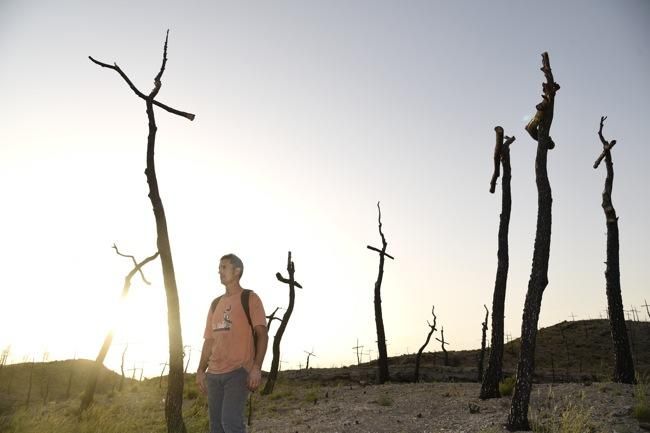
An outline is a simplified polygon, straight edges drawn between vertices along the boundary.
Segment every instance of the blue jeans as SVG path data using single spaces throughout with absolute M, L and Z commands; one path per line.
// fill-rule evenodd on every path
M 244 368 L 240 368 L 231 372 L 222 374 L 215 374 L 207 373 L 206 378 L 208 393 L 208 405 L 210 424 L 210 433 L 246 433 L 246 428 L 244 422 L 244 412 L 246 401 L 248 394 L 247 382 L 248 374 Z

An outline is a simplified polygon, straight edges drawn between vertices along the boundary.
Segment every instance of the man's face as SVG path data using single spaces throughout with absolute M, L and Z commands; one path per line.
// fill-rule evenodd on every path
M 219 270 L 220 280 L 223 285 L 227 285 L 237 281 L 239 277 L 241 271 L 235 267 L 228 259 L 221 259 L 219 265 Z

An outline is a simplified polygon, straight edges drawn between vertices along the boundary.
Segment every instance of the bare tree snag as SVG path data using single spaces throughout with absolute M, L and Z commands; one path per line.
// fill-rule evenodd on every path
M 499 398 L 500 394 L 498 385 L 502 377 L 502 369 L 504 345 L 504 311 L 507 280 L 509 265 L 509 255 L 508 238 L 511 209 L 511 181 L 510 144 L 515 141 L 515 137 L 504 137 L 504 129 L 500 126 L 495 127 L 496 137 L 494 156 L 494 173 L 490 185 L 490 192 L 494 193 L 499 175 L 499 166 L 503 167 L 501 211 L 498 234 L 497 269 L 493 295 L 492 312 L 492 325 L 490 350 L 487 368 L 483 376 L 480 394 L 480 399 Z
M 482 332 L 481 349 L 478 362 L 478 382 L 482 383 L 483 378 L 484 362 L 484 358 L 486 347 L 486 334 L 488 327 L 489 311 L 485 305 L 484 306 L 486 312 L 485 319 L 482 324 Z
M 379 357 L 378 360 L 379 373 L 378 382 L 382 384 L 389 380 L 388 358 L 387 354 L 385 334 L 382 311 L 381 304 L 381 286 L 383 278 L 385 256 L 394 260 L 394 257 L 386 253 L 387 243 L 382 230 L 380 202 L 377 203 L 378 213 L 378 225 L 383 247 L 379 249 L 371 246 L 367 246 L 368 249 L 378 252 L 380 258 L 378 275 L 374 289 L 374 299 L 375 319 L 377 334 L 377 340 Z
M 522 320 L 521 342 L 520 355 L 517 368 L 517 377 L 506 427 L 510 430 L 529 430 L 528 411 L 534 366 L 534 358 L 538 323 L 543 293 L 548 283 L 548 269 L 550 250 L 552 211 L 552 194 L 547 172 L 547 152 L 555 146 L 550 136 L 550 132 L 554 111 L 554 100 L 556 92 L 560 87 L 554 80 L 547 52 L 542 53 L 542 70 L 547 81 L 542 84 L 543 89 L 542 102 L 536 106 L 540 118 L 536 124 L 527 126 L 527 131 L 537 139 L 537 148 L 535 168 L 538 197 L 538 210 L 532 268 L 526 296 Z M 530 132 L 536 130 L 536 135 Z
M 307 351 L 303 351 L 307 354 L 306 365 L 306 370 L 309 370 L 309 365 L 310 357 L 312 356 L 316 357 L 316 356 L 313 352 L 313 348 L 311 352 Z
M 167 301 L 168 315 L 169 361 L 169 380 L 165 402 L 165 415 L 168 433 L 185 433 L 186 429 L 182 415 L 183 391 L 184 384 L 183 365 L 183 348 L 178 293 L 165 213 L 162 200 L 159 191 L 155 168 L 154 153 L 157 128 L 153 109 L 155 105 L 171 113 L 193 120 L 195 116 L 172 108 L 155 100 L 162 85 L 161 79 L 165 69 L 167 58 L 168 30 L 164 46 L 162 65 L 154 80 L 154 87 L 147 96 L 138 90 L 124 72 L 116 64 L 110 65 L 98 61 L 89 56 L 92 62 L 100 66 L 115 70 L 126 82 L 136 95 L 145 101 L 148 120 L 147 161 L 145 173 L 149 187 L 149 197 L 151 201 L 156 222 L 157 236 L 157 244 L 160 255 Z
M 278 329 L 274 337 L 273 344 L 273 355 L 271 367 L 265 386 L 261 393 L 263 395 L 267 395 L 272 394 L 277 377 L 280 361 L 280 346 L 281 340 L 294 308 L 295 296 L 295 287 L 303 288 L 295 279 L 295 266 L 292 260 L 291 250 L 289 251 L 287 261 L 288 278 L 284 278 L 280 273 L 276 273 L 276 278 L 281 282 L 289 285 L 289 304 L 287 309 L 284 314 Z
M 283 320 L 275 316 L 275 315 L 280 308 L 281 307 L 278 307 L 269 315 L 265 317 L 268 319 L 267 324 L 267 332 L 270 334 L 271 325 L 274 319 L 275 320 L 281 321 Z
M 94 365 L 90 370 L 86 385 L 85 391 L 80 404 L 80 413 L 86 410 L 92 403 L 100 371 L 106 356 L 112 343 L 113 337 L 113 328 L 106 335 Z M 134 262 L 134 268 L 125 276 L 121 296 L 121 303 L 125 300 L 128 295 L 131 285 L 131 279 L 136 273 L 140 273 L 141 277 L 146 285 L 150 284 L 142 272 L 142 267 L 148 263 L 154 260 L 158 257 L 158 252 L 150 256 L 138 263 L 133 256 L 122 254 L 114 243 L 113 247 L 118 255 L 129 258 Z
M 427 323 L 430 329 L 428 334 L 424 343 L 420 348 L 416 356 L 415 363 L 414 382 L 419 382 L 419 372 L 421 356 L 425 348 L 428 344 L 430 340 L 432 335 L 436 330 L 436 326 L 437 318 L 434 311 L 435 306 L 432 305 L 431 313 L 433 317 L 433 324 L 430 324 L 427 320 Z
M 607 141 L 603 135 L 604 122 L 607 117 L 601 117 L 598 135 L 603 146 L 603 151 L 594 164 L 595 170 L 604 158 L 607 172 L 604 190 L 602 194 L 602 207 L 606 218 L 607 236 L 606 253 L 607 257 L 605 274 L 606 280 L 606 293 L 607 297 L 610 327 L 614 346 L 615 364 L 612 381 L 631 384 L 636 382 L 635 377 L 635 370 L 626 327 L 622 299 L 620 279 L 619 252 L 619 241 L 618 218 L 611 199 L 614 177 L 613 164 L 611 154 L 611 150 L 616 143 L 616 140 Z M 637 310 L 633 309 L 633 314 Z
M 185 346 L 184 347 L 183 355 L 185 359 L 186 354 L 187 355 L 187 359 L 185 363 L 184 373 L 187 374 L 187 372 L 191 358 L 192 348 L 192 346 L 187 345 Z M 185 349 L 189 349 L 189 353 L 186 353 Z
M 125 378 L 124 368 L 125 356 L 126 352 L 128 348 L 128 344 L 126 344 L 121 356 L 121 366 L 120 364 L 121 376 L 118 391 L 122 392 Z
M 449 366 L 449 362 L 448 353 L 445 346 L 450 344 L 449 342 L 445 341 L 444 334 L 444 327 L 442 327 L 441 330 L 441 337 L 440 339 L 436 338 L 437 341 L 441 343 L 441 347 L 444 355 L 444 366 Z
M 646 309 L 646 310 L 649 320 L 650 318 L 650 305 L 648 305 L 647 300 L 644 299 L 644 304 L 640 306 L 647 308 Z
M 164 363 L 160 363 L 161 366 L 163 366 L 159 379 L 159 388 L 163 387 L 162 386 L 163 376 L 166 369 L 168 365 L 168 363 L 166 362 Z
M 360 355 L 360 348 L 362 352 L 364 347 L 363 345 L 359 345 L 359 342 L 357 338 L 357 345 L 351 348 L 356 351 L 357 363 L 358 367 L 359 366 L 361 362 Z

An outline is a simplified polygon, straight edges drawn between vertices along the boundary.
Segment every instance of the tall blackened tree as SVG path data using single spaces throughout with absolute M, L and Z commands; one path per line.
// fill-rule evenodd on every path
M 431 313 L 433 317 L 433 325 L 427 321 L 427 323 L 430 329 L 428 334 L 424 343 L 419 350 L 416 356 L 415 363 L 414 382 L 419 382 L 419 373 L 421 356 L 425 348 L 428 344 L 430 340 L 432 335 L 436 330 L 436 324 L 437 318 L 434 311 L 435 306 L 432 306 Z
M 603 135 L 604 122 L 607 117 L 601 117 L 598 134 L 604 150 L 594 164 L 594 169 L 598 168 L 600 163 L 604 158 L 607 171 L 604 190 L 602 194 L 602 207 L 606 218 L 607 236 L 607 257 L 605 274 L 606 280 L 606 289 L 610 327 L 615 351 L 615 364 L 613 376 L 613 382 L 628 383 L 635 383 L 635 370 L 626 327 L 622 299 L 620 280 L 619 253 L 618 218 L 611 199 L 614 175 L 611 151 L 617 140 L 607 141 Z
M 104 361 L 112 343 L 113 337 L 113 331 L 111 328 L 106 335 L 94 365 L 89 374 L 86 384 L 86 388 L 80 404 L 80 413 L 89 407 L 93 400 L 99 374 Z M 158 257 L 158 252 L 138 263 L 134 256 L 121 254 L 116 245 L 112 245 L 118 255 L 125 257 L 131 258 L 134 264 L 133 269 L 125 276 L 121 296 L 122 302 L 127 296 L 131 286 L 131 280 L 134 275 L 139 272 L 141 277 L 146 284 L 150 284 L 143 274 L 142 269 L 143 266 Z
M 289 304 L 284 314 L 273 340 L 273 355 L 271 367 L 265 386 L 261 393 L 263 395 L 267 395 L 272 394 L 276 380 L 279 368 L 280 358 L 280 344 L 294 307 L 295 297 L 295 287 L 303 288 L 295 279 L 295 267 L 290 250 L 288 254 L 287 264 L 288 278 L 284 278 L 280 273 L 276 273 L 276 278 L 281 282 L 289 285 Z
M 529 430 L 528 411 L 532 382 L 537 329 L 543 293 L 548 283 L 548 269 L 550 250 L 552 211 L 552 194 L 547 172 L 547 152 L 556 146 L 550 136 L 550 130 L 553 118 L 555 93 L 560 87 L 554 80 L 547 52 L 542 55 L 542 68 L 546 81 L 543 85 L 543 101 L 536 106 L 537 113 L 526 128 L 533 139 L 537 140 L 537 147 L 535 167 L 536 181 L 538 193 L 538 209 L 532 266 L 525 302 L 522 320 L 521 342 L 520 355 L 517 368 L 517 377 L 506 427 L 510 430 Z
M 436 338 L 437 341 L 441 343 L 441 346 L 444 356 L 443 366 L 449 366 L 449 361 L 448 352 L 446 349 L 446 345 L 447 345 L 451 344 L 445 340 L 444 335 L 444 327 L 442 327 L 441 330 L 441 337 L 440 339 Z
M 157 129 L 153 107 L 154 105 L 174 114 L 193 120 L 195 115 L 177 110 L 155 100 L 162 86 L 161 78 L 164 72 L 167 60 L 168 30 L 164 46 L 162 65 L 154 80 L 154 89 L 147 95 L 138 90 L 128 77 L 117 64 L 111 65 L 98 61 L 89 56 L 90 60 L 99 66 L 115 70 L 126 82 L 136 95 L 145 101 L 148 120 L 148 132 L 145 174 L 149 188 L 149 197 L 152 204 L 157 230 L 157 245 L 160 256 L 167 301 L 168 315 L 169 362 L 169 381 L 165 403 L 165 415 L 168 433 L 185 433 L 186 429 L 182 416 L 183 390 L 184 385 L 183 366 L 183 348 L 178 293 L 165 213 L 159 190 L 154 161 L 155 141 Z
M 379 357 L 378 362 L 379 371 L 378 382 L 382 384 L 389 380 L 388 358 L 387 355 L 386 342 L 382 311 L 381 302 L 381 287 L 383 278 L 385 257 L 395 260 L 394 257 L 386 253 L 387 243 L 382 230 L 380 202 L 377 203 L 378 213 L 378 225 L 383 247 L 379 249 L 371 246 L 367 246 L 368 249 L 378 252 L 380 258 L 378 276 L 374 288 L 374 301 L 375 319 L 377 334 L 377 340 Z
M 494 172 L 490 184 L 490 193 L 494 193 L 496 188 L 496 182 L 500 174 L 500 167 L 503 166 L 503 175 L 501 187 L 502 191 L 502 206 L 498 233 L 497 270 L 493 295 L 492 314 L 491 346 L 487 368 L 483 376 L 480 394 L 480 399 L 496 398 L 500 397 L 498 385 L 502 377 L 502 370 L 504 343 L 504 310 L 509 262 L 508 238 L 511 209 L 511 185 L 510 144 L 515 141 L 515 137 L 504 137 L 504 129 L 500 126 L 495 127 L 496 139 L 494 154 Z

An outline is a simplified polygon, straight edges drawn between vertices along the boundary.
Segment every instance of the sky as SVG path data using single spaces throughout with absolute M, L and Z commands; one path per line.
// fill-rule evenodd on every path
M 111 245 L 142 260 L 156 251 L 155 225 L 144 174 L 147 131 L 145 105 L 115 72 L 90 63 L 88 56 L 107 63 L 116 62 L 143 93 L 149 93 L 160 67 L 165 33 L 169 28 L 168 61 L 157 100 L 197 116 L 193 122 L 157 109 L 156 169 L 167 218 L 180 301 L 183 343 L 192 347 L 188 369 L 195 372 L 209 303 L 222 292 L 216 267 L 222 254 L 235 253 L 246 263 L 242 285 L 259 293 L 268 312 L 288 304 L 288 288 L 275 279 L 275 272 L 286 274 L 287 251 L 292 251 L 298 281 L 303 285 L 282 343 L 282 368 L 298 368 L 312 350 L 311 366 L 330 367 L 356 363 L 355 344 L 363 345 L 364 360 L 377 357 L 373 302 L 379 256 L 365 246 L 381 246 L 377 223 L 377 202 L 381 202 L 383 228 L 393 260 L 387 260 L 382 288 L 383 310 L 389 356 L 416 352 L 426 337 L 433 304 L 450 350 L 479 348 L 485 303 L 491 311 L 501 196 L 489 193 L 496 125 L 517 138 L 511 146 L 513 200 L 509 238 L 510 264 L 505 311 L 505 333 L 518 338 L 531 266 L 537 207 L 534 167 L 536 144 L 523 129 L 541 98 L 541 52 L 548 51 L 558 90 L 551 134 L 557 146 L 548 153 L 548 171 L 553 194 L 553 222 L 548 284 L 542 302 L 540 325 L 605 316 L 605 218 L 600 204 L 606 167 L 591 168 L 603 148 L 597 135 L 600 116 L 606 115 L 605 138 L 618 140 L 613 152 L 615 178 L 612 199 L 619 218 L 622 295 L 626 309 L 638 308 L 650 297 L 650 203 L 650 152 L 644 127 L 650 114 L 650 2 L 590 0 L 536 2 L 507 0 L 481 1 L 173 1 L 0 0 L 0 239 L 0 350 L 10 346 L 9 362 L 46 359 L 95 358 L 107 329 L 118 326 L 106 366 L 117 370 L 126 345 L 126 366 L 156 376 L 167 359 L 166 303 L 159 260 L 145 267 L 150 286 L 135 278 L 130 295 L 121 307 L 118 300 L 131 261 L 116 255 Z M 270 350 L 263 368 L 270 368 Z

